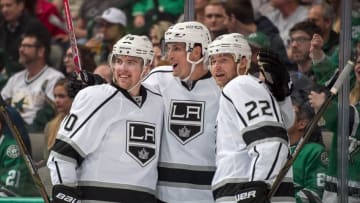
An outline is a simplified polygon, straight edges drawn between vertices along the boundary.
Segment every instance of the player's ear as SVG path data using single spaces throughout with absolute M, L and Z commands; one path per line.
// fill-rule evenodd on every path
M 201 58 L 202 56 L 202 47 L 199 45 L 195 45 L 191 53 L 192 59 L 197 60 Z

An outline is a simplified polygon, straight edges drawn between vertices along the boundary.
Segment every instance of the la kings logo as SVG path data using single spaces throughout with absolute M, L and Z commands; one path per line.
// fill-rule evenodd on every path
M 131 121 L 127 121 L 127 153 L 138 162 L 141 166 L 145 166 L 155 158 L 156 149 L 155 126 L 154 124 L 141 122 Z
M 205 102 L 199 101 L 182 101 L 172 100 L 170 105 L 169 126 L 169 130 L 177 139 L 180 143 L 185 144 L 203 133 L 204 111 L 205 106 Z

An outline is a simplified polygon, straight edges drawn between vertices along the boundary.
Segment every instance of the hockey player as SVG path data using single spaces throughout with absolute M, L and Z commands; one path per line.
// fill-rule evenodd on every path
M 207 67 L 206 62 L 208 51 L 207 51 L 210 40 L 210 33 L 202 23 L 190 21 L 176 24 L 168 29 L 165 34 L 165 41 L 167 49 L 167 60 L 173 65 L 157 67 L 145 78 L 144 83 L 151 85 L 160 92 L 163 97 L 165 105 L 165 124 L 162 137 L 160 163 L 159 161 L 158 199 L 163 202 L 180 203 L 206 203 L 213 202 L 211 190 L 211 182 L 215 169 L 215 122 L 220 94 L 220 90 Z
M 211 65 L 211 70 L 212 74 L 218 85 L 222 88 L 231 80 L 238 75 L 242 75 L 250 73 L 262 77 L 262 74 L 259 74 L 259 68 L 257 68 L 256 61 L 252 61 L 252 58 L 256 58 L 257 53 L 252 53 L 250 46 L 248 42 L 243 35 L 236 33 L 232 33 L 228 34 L 225 34 L 218 37 L 213 41 L 209 45 L 209 58 Z M 295 115 L 292 108 L 291 100 L 290 96 L 285 97 L 281 91 L 283 91 L 278 87 L 274 88 L 270 88 L 277 101 L 279 102 L 281 112 L 284 119 L 285 125 L 287 129 L 291 127 L 294 121 Z M 277 71 L 277 69 L 273 67 L 272 74 L 282 74 L 281 71 Z M 276 64 L 273 65 L 276 67 Z
M 91 86 L 80 91 L 76 96 L 69 114 L 62 123 L 54 146 L 47 163 L 51 173 L 51 178 L 53 185 L 53 199 L 57 202 L 76 202 L 79 198 L 83 202 L 111 202 L 134 203 L 144 202 L 149 203 L 156 202 L 155 194 L 157 178 L 157 168 L 164 107 L 163 101 L 160 95 L 151 91 L 144 86 L 140 82 L 150 65 L 153 58 L 152 45 L 146 36 L 126 35 L 115 44 L 109 61 L 113 72 L 113 83 Z
M 280 103 L 288 99 L 290 92 L 288 84 L 289 78 L 286 68 L 275 55 L 265 50 L 259 52 L 259 63 L 263 66 L 261 73 L 264 78 L 265 82 L 256 77 L 248 74 L 239 76 L 230 81 L 224 88 L 220 98 L 219 111 L 217 118 L 216 157 L 216 171 L 212 184 L 213 194 L 216 202 L 232 203 L 263 202 L 270 202 L 267 198 L 267 194 L 270 187 L 286 160 L 289 154 L 288 139 L 284 119 L 279 107 Z M 293 186 L 290 172 L 281 184 L 271 202 L 294 202 Z M 249 69 L 250 65 L 246 67 Z
M 218 85 L 222 88 L 231 80 L 238 75 L 242 75 L 246 74 L 247 67 L 249 67 L 251 62 L 251 55 L 252 55 L 250 47 L 243 35 L 236 33 L 232 33 L 230 34 L 225 34 L 218 37 L 209 45 L 209 56 L 211 67 L 211 72 Z

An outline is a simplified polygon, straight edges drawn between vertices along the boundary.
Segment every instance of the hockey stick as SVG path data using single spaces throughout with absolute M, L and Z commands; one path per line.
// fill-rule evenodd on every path
M 5 122 L 8 126 L 11 132 L 15 138 L 17 143 L 19 147 L 20 152 L 24 159 L 26 165 L 32 177 L 34 182 L 38 188 L 38 190 L 45 203 L 50 203 L 50 200 L 45 188 L 38 173 L 30 154 L 27 149 L 21 136 L 16 126 L 12 121 L 8 113 L 5 108 L 7 104 L 6 103 L 0 95 L 0 115 L 4 118 Z
M 72 50 L 73 56 L 73 60 L 75 64 L 75 70 L 78 74 L 81 70 L 81 64 L 79 56 L 79 53 L 76 40 L 75 34 L 73 26 L 73 23 L 70 11 L 69 5 L 69 1 L 67 0 L 63 0 L 64 6 L 65 16 L 68 33 Z
M 322 105 L 319 110 L 308 124 L 306 128 L 305 132 L 296 148 L 293 154 L 286 162 L 279 172 L 278 176 L 276 178 L 268 195 L 269 200 L 273 195 L 274 195 L 278 188 L 281 182 L 285 176 L 295 160 L 299 154 L 304 145 L 306 144 L 314 130 L 317 125 L 318 122 L 324 113 L 331 102 L 335 97 L 338 91 L 346 78 L 350 73 L 353 70 L 354 64 L 352 61 L 348 61 L 342 72 L 340 74 L 332 88 L 330 89 L 330 93 L 323 104 Z

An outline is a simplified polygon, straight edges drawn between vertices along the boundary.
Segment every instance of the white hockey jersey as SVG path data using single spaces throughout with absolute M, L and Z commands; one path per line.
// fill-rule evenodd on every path
M 212 189 L 216 202 L 236 203 L 237 188 L 246 182 L 255 181 L 263 181 L 272 184 L 278 173 L 289 156 L 288 137 L 278 104 L 262 81 L 250 75 L 243 75 L 235 78 L 226 85 L 220 98 L 220 105 L 217 120 L 218 124 L 217 129 L 216 148 L 216 164 L 217 168 L 212 183 Z M 272 202 L 294 202 L 294 194 L 290 168 L 290 172 L 278 189 L 278 191 L 272 199 Z
M 46 97 L 53 101 L 54 101 L 54 96 L 53 91 L 55 83 L 60 79 L 64 77 L 62 73 L 46 65 L 39 73 L 30 80 L 27 79 L 28 75 L 28 71 L 26 69 L 19 72 L 12 76 L 8 81 L 2 90 L 1 94 L 4 100 L 11 99 L 11 105 L 17 109 L 26 123 L 28 124 L 32 124 L 38 110 L 42 108 L 45 102 Z
M 188 89 L 178 78 L 173 76 L 171 66 L 162 66 L 153 70 L 144 81 L 145 84 L 152 85 L 155 89 L 161 93 L 165 102 L 165 122 L 162 139 L 161 147 L 159 168 L 158 197 L 161 201 L 172 203 L 205 203 L 214 202 L 211 191 L 211 182 L 215 169 L 215 146 L 216 124 L 216 117 L 218 110 L 218 104 L 221 91 L 212 77 L 210 72 L 202 78 L 195 82 L 192 89 Z
M 69 115 L 62 122 L 55 145 L 52 150 L 47 163 L 50 170 L 53 184 L 59 184 L 76 185 L 82 193 L 82 202 L 97 202 L 95 201 L 108 202 L 139 203 L 139 202 L 150 203 L 156 202 L 155 194 L 157 179 L 157 167 L 162 126 L 164 105 L 161 96 L 141 86 L 142 102 L 139 106 L 126 90 L 107 84 L 102 85 L 92 86 L 81 90 L 75 98 Z

